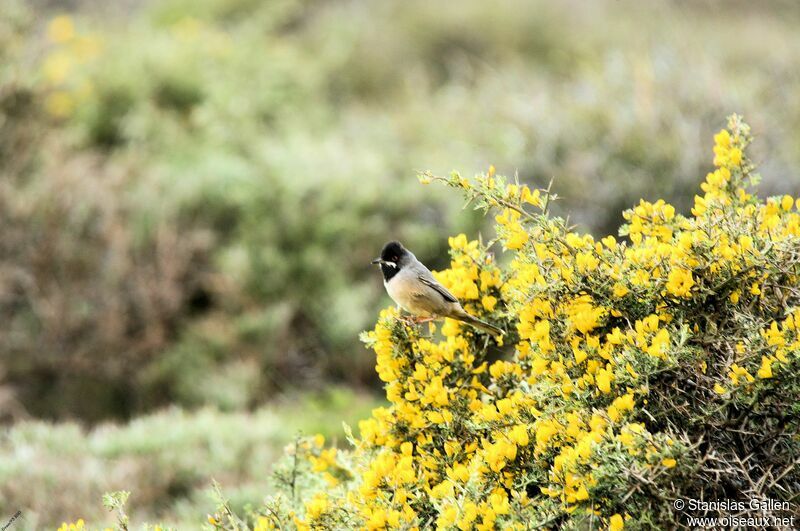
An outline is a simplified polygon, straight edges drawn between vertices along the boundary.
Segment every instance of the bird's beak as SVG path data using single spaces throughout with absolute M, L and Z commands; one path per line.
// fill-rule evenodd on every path
M 398 268 L 397 263 L 390 261 L 385 260 L 380 258 L 376 258 L 370 263 L 377 265 L 379 265 L 384 266 L 382 265 L 390 266 L 394 268 Z

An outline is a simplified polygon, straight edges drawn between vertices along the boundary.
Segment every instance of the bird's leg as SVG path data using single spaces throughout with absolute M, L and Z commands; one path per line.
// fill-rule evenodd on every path
M 408 315 L 403 317 L 398 317 L 401 321 L 408 325 L 416 325 L 421 324 L 432 321 L 436 318 L 435 316 L 423 317 L 411 315 Z
M 398 304 L 396 307 L 398 315 L 397 318 L 398 320 L 408 326 L 414 324 L 413 320 L 413 316 L 409 314 L 405 314 L 405 313 L 401 306 Z
M 403 316 L 398 316 L 398 320 L 408 326 L 411 326 L 417 323 L 416 318 L 412 315 L 401 315 Z

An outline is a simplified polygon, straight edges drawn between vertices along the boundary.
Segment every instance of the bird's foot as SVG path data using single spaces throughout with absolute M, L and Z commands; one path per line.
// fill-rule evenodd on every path
M 416 324 L 416 319 L 414 316 L 408 315 L 406 316 L 399 316 L 398 319 L 400 322 L 407 326 L 412 326 Z
M 410 315 L 403 317 L 398 317 L 399 320 L 405 324 L 410 326 L 415 325 L 421 324 L 432 321 L 436 318 L 432 316 L 426 317 L 422 317 Z

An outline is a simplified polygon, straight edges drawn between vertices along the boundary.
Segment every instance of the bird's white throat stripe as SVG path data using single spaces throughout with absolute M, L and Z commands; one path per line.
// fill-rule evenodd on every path
M 389 261 L 384 261 L 384 264 L 391 266 L 395 268 L 397 268 L 397 264 L 395 262 Z

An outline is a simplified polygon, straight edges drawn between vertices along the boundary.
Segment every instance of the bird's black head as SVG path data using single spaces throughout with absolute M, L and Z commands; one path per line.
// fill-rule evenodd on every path
M 403 257 L 407 254 L 407 250 L 403 247 L 401 243 L 397 241 L 392 241 L 385 244 L 381 252 L 380 258 L 385 261 L 395 263 L 399 265 L 399 263 Z
M 371 263 L 380 265 L 385 281 L 387 281 L 400 271 L 401 268 L 405 265 L 410 254 L 399 241 L 391 241 L 384 245 L 379 258 L 376 259 Z

